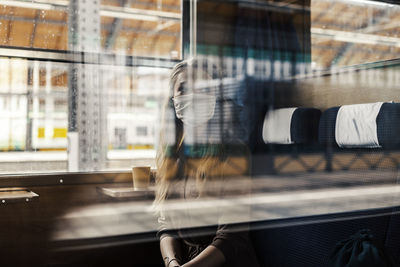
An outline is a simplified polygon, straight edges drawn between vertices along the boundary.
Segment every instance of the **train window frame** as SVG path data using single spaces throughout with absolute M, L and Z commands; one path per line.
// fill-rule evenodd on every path
M 134 69 L 152 67 L 162 69 L 169 69 L 181 60 L 180 52 L 174 50 L 167 57 L 158 55 L 155 47 L 154 54 L 150 56 L 141 54 L 137 55 L 131 55 L 121 50 L 120 43 L 115 43 L 114 50 L 106 49 L 100 52 L 95 52 L 85 51 L 86 48 L 78 49 L 70 46 L 63 49 L 40 48 L 32 46 L 35 42 L 33 41 L 29 47 L 10 45 L 0 47 L 0 55 L 8 60 L 19 59 L 25 60 L 29 64 L 33 64 L 37 63 L 46 65 L 46 61 L 55 64 L 63 64 L 67 65 L 67 72 L 70 77 L 70 65 L 83 63 L 88 66 L 92 64 L 107 68 L 108 65 L 130 69 L 131 74 L 135 74 Z M 143 15 L 138 15 L 139 9 L 131 8 L 127 6 L 120 8 L 101 4 L 101 11 L 98 15 L 101 20 L 100 24 L 102 29 L 104 22 L 103 18 L 111 18 L 115 17 L 110 36 L 104 45 L 108 46 L 109 42 L 113 38 L 117 38 L 114 33 L 119 29 L 126 30 L 126 20 L 142 19 L 152 21 L 156 18 L 160 17 L 161 19 L 155 31 L 148 30 L 150 34 L 154 35 L 158 33 L 162 34 L 165 30 L 170 35 L 169 28 L 179 26 L 179 31 L 177 35 L 173 34 L 176 38 L 176 44 L 181 52 L 181 12 L 180 1 L 178 1 L 178 6 L 168 5 L 163 6 L 161 2 L 149 9 L 155 8 L 156 10 L 145 10 Z M 100 171 L 106 173 L 118 169 L 123 173 L 132 166 L 132 162 L 128 162 L 129 156 L 122 155 L 122 160 L 126 166 L 124 167 L 120 164 L 116 167 L 96 168 L 87 170 L 79 169 L 69 170 L 68 164 L 65 170 L 55 170 L 44 167 L 38 170 L 30 166 L 20 167 L 19 171 L 15 168 L 1 172 L 0 175 L 7 177 L 10 175 L 16 175 L 21 177 L 40 174 L 58 173 L 61 174 L 66 171 L 71 174 L 85 172 L 94 173 Z M 5 4 L 9 5 L 11 9 L 16 8 L 31 9 L 39 12 L 41 16 L 37 22 L 47 26 L 45 16 L 49 13 L 55 11 L 65 12 L 69 16 L 66 1 L 60 1 L 52 3 L 47 3 L 35 2 L 30 3 L 15 1 L 9 1 Z M 40 98 L 38 112 L 45 113 L 45 98 Z M 40 137 L 45 135 L 44 129 L 41 133 L 34 133 L 27 137 L 30 140 L 38 136 Z M 115 153 L 106 157 L 104 161 L 116 161 Z M 28 80 L 29 86 L 33 86 L 32 81 L 33 74 L 30 70 Z M 55 137 L 62 136 L 64 137 L 64 133 L 59 130 Z M 30 146 L 28 149 L 34 152 L 39 150 Z M 145 153 L 144 159 L 155 156 L 149 156 L 149 153 Z M 141 30 L 137 28 L 139 32 L 145 32 L 145 29 Z M 53 20 L 49 19 L 49 23 L 55 23 Z M 71 20 L 71 17 L 66 18 L 67 22 Z M 175 23 L 168 23 L 168 19 Z M 154 135 L 155 130 L 149 132 Z M 14 18 L 10 16 L 10 21 Z M 94 1 L 98 3 L 101 1 Z

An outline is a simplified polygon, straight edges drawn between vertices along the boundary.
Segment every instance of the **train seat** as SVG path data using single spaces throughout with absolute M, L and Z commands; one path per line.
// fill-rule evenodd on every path
M 331 144 L 343 147 L 360 147 L 358 148 L 373 147 L 394 148 L 400 145 L 400 116 L 400 103 L 390 103 L 392 102 L 382 103 L 375 103 L 351 105 L 330 108 L 322 113 L 319 126 L 319 142 L 323 144 Z M 373 134 L 374 144 L 371 145 L 371 137 Z M 370 116 L 362 116 L 362 114 L 367 114 Z M 346 138 L 348 141 L 344 141 Z
M 318 126 L 321 114 L 321 110 L 313 108 L 294 107 L 292 108 L 285 108 L 268 111 L 265 117 L 263 127 L 262 134 L 264 142 L 268 144 L 306 144 L 316 142 L 318 137 Z
M 329 266 L 329 258 L 337 243 L 348 238 L 362 229 L 370 229 L 375 239 L 385 247 L 395 261 L 400 267 L 400 234 L 399 229 L 400 218 L 398 206 L 376 209 L 355 211 L 338 214 L 326 214 L 308 217 L 301 217 L 284 219 L 280 221 L 265 221 L 253 223 L 252 230 L 250 234 L 261 266 L 303 266 L 312 267 Z M 290 109 L 273 110 L 274 114 L 266 115 L 263 128 L 263 141 L 268 144 L 296 144 L 305 141 L 317 140 L 321 144 L 325 145 L 329 144 L 349 153 L 354 152 L 353 148 L 360 149 L 369 149 L 375 151 L 388 148 L 392 149 L 398 147 L 400 143 L 400 103 L 384 102 L 359 105 L 353 105 L 329 108 L 318 116 L 314 108 L 311 113 L 302 112 L 303 117 L 294 117 L 296 110 Z M 340 131 L 349 131 L 349 121 L 353 124 L 354 128 L 350 130 L 374 129 L 373 135 L 369 132 L 358 132 L 360 136 L 353 135 L 343 136 L 352 142 L 344 142 L 336 138 Z M 296 131 L 301 133 L 302 126 L 311 128 L 317 125 L 317 135 L 309 134 L 310 139 L 300 138 L 296 139 Z M 266 127 L 272 127 L 276 132 L 266 133 Z M 276 119 L 281 122 L 290 121 L 285 125 L 275 124 Z M 376 144 L 371 146 L 371 136 L 375 136 Z M 375 114 L 371 121 L 371 116 L 361 116 L 366 114 Z M 337 121 L 340 116 L 344 117 L 343 121 Z M 356 126 L 368 126 L 361 129 Z M 315 117 L 320 120 L 315 124 Z M 282 129 L 287 131 L 282 133 Z M 314 135 L 316 139 L 311 139 Z

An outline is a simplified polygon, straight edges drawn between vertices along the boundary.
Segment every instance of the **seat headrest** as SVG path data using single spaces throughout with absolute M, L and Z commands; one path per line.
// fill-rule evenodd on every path
M 339 107 L 334 107 L 326 110 L 321 116 L 319 128 L 319 142 L 325 144 L 335 144 L 340 147 L 347 148 L 355 147 L 364 148 L 374 148 L 397 145 L 400 143 L 400 103 L 390 103 L 378 102 L 364 104 L 346 105 Z
M 299 144 L 312 143 L 317 141 L 318 133 L 318 125 L 321 114 L 320 110 L 313 108 L 291 107 L 293 108 L 285 108 L 268 111 L 265 117 L 263 126 L 262 135 L 263 139 L 266 144 Z

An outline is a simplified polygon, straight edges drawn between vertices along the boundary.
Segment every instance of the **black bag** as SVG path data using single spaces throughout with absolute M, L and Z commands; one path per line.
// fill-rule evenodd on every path
M 330 262 L 332 267 L 392 267 L 394 266 L 393 262 L 390 257 L 385 251 L 383 247 L 374 239 L 369 229 L 364 229 L 353 235 L 349 239 L 341 241 L 337 244 L 330 257 Z

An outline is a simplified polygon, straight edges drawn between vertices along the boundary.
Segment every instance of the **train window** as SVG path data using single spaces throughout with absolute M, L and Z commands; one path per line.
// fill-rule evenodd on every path
M 157 121 L 159 117 L 167 89 L 170 68 L 181 58 L 181 2 L 173 0 L 145 1 L 96 0 L 90 1 L 31 1 L 13 0 L 0 2 L 0 109 L 1 113 L 0 146 L 2 157 L 16 159 L 0 165 L 0 174 L 13 173 L 55 172 L 75 171 L 104 171 L 117 165 L 126 170 L 138 160 L 154 166 Z
M 290 202 L 293 208 L 288 212 L 282 199 L 282 211 L 272 203 L 268 213 L 265 205 L 255 203 L 255 220 L 274 219 L 389 207 L 398 204 L 390 200 L 381 202 L 382 191 L 367 201 L 365 195 L 372 185 L 383 186 L 383 180 L 395 185 L 398 169 L 398 128 L 389 126 L 391 120 L 398 119 L 399 98 L 396 87 L 399 77 L 398 21 L 400 8 L 393 1 L 341 0 L 249 1 L 228 2 L 205 0 L 198 2 L 194 9 L 190 1 L 183 1 L 183 52 L 185 58 L 195 57 L 195 61 L 188 65 L 188 78 L 176 90 L 177 97 L 173 98 L 175 113 L 183 119 L 183 129 L 177 128 L 177 132 L 181 131 L 183 148 L 180 155 L 174 154 L 175 146 L 166 155 L 172 157 L 184 157 L 188 162 L 189 171 L 197 172 L 196 166 L 201 166 L 201 158 L 207 160 L 216 158 L 225 164 L 220 170 L 215 163 L 215 172 L 234 171 L 246 170 L 257 178 L 252 185 L 261 203 L 266 196 L 262 193 L 277 193 L 304 190 L 293 198 L 310 193 L 303 204 Z M 338 110 L 350 110 L 360 116 L 365 108 L 373 110 L 371 123 L 379 123 L 363 133 L 381 141 L 351 143 L 346 138 L 361 137 L 356 118 L 351 115 L 342 115 Z M 351 193 L 360 189 L 358 203 L 354 205 L 340 201 L 341 194 Z M 319 210 L 304 203 L 319 195 L 323 199 Z M 229 157 L 244 157 L 244 150 L 251 154 L 248 166 L 245 161 L 229 162 Z M 196 106 L 192 112 L 178 114 L 178 110 L 186 104 Z M 341 143 L 338 128 L 342 129 L 345 142 Z M 165 136 L 174 145 L 175 137 Z M 232 188 L 223 188 L 227 191 L 236 189 L 232 182 Z M 197 128 L 196 119 L 199 124 L 207 126 Z M 346 125 L 341 128 L 342 118 Z M 245 150 L 237 149 L 244 144 Z M 366 176 L 371 183 L 365 183 Z M 382 113 L 378 116 L 382 104 Z
M 399 30 L 396 25 L 397 21 L 400 16 L 400 7 L 394 4 L 376 1 L 342 1 L 320 0 L 311 0 L 311 34 L 312 56 L 312 67 L 315 69 L 331 69 L 380 61 L 396 59 L 400 57 L 399 38 Z M 337 16 L 338 12 L 341 16 Z
M 30 261 L 26 264 L 4 264 L 8 266 L 145 266 L 184 265 L 193 258 L 192 265 L 249 266 L 329 266 L 330 254 L 338 243 L 350 249 L 350 244 L 380 244 L 397 259 L 396 264 L 380 264 L 384 266 L 400 266 L 399 230 L 400 102 L 399 88 L 400 80 L 400 5 L 394 0 L 115 0 L 1 0 L 0 5 L 0 185 L 0 205 L 6 208 L 1 223 L 6 242 L 0 249 L 12 261 Z M 52 262 L 35 265 L 34 259 L 42 256 Z M 377 249 L 374 257 L 385 254 Z

